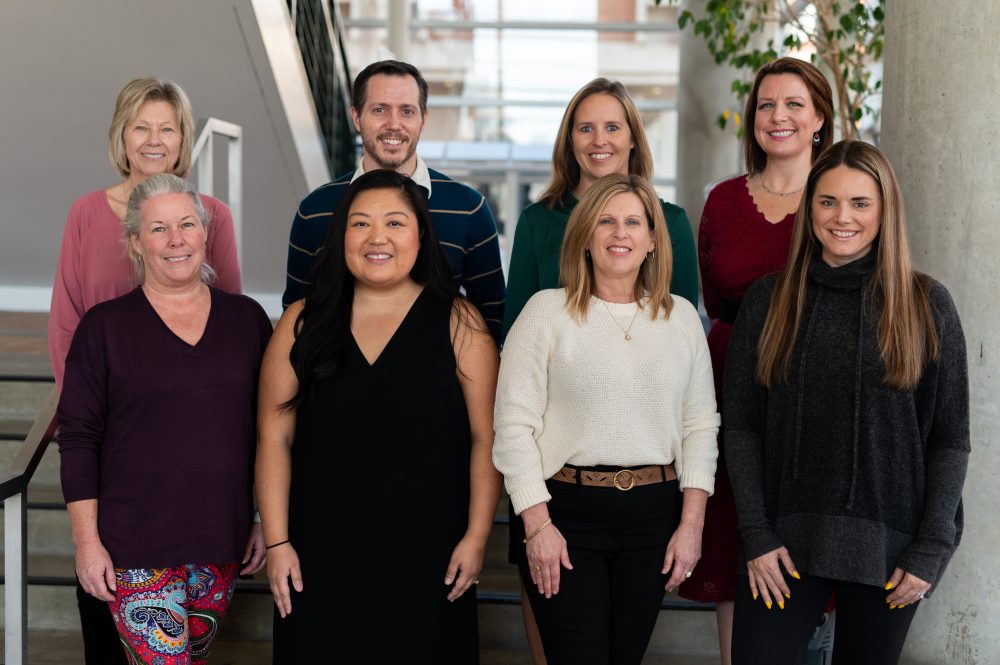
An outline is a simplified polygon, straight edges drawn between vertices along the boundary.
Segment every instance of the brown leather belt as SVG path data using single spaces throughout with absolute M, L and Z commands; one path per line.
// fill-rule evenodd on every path
M 637 486 L 668 482 L 677 478 L 673 465 L 653 465 L 629 469 L 599 471 L 587 469 L 580 469 L 569 466 L 564 466 L 551 477 L 552 480 L 588 486 L 613 487 L 622 491 L 627 491 Z

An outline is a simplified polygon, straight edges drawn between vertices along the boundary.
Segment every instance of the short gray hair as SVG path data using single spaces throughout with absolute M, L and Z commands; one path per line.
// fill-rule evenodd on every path
M 130 194 L 123 223 L 128 256 L 131 262 L 136 285 L 144 284 L 145 277 L 144 265 L 141 256 L 134 250 L 131 238 L 139 238 L 141 226 L 140 209 L 144 203 L 159 195 L 184 194 L 190 197 L 197 215 L 206 233 L 206 249 L 207 247 L 207 235 L 210 219 L 198 194 L 189 182 L 175 175 L 168 173 L 162 173 L 148 177 L 137 185 Z M 206 257 L 201 266 L 201 279 L 207 284 L 213 284 L 218 276 L 215 271 L 209 264 Z

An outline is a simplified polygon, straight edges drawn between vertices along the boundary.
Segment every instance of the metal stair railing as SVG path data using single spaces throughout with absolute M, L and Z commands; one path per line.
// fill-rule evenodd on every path
M 323 136 L 326 157 L 330 173 L 335 177 L 354 168 L 357 156 L 356 132 L 350 115 L 351 101 L 350 97 L 351 81 L 346 52 L 344 26 L 337 3 L 330 0 L 287 0 L 288 6 Z
M 5 613 L 4 636 L 5 640 L 4 653 L 6 665 L 22 665 L 27 662 L 28 632 L 27 591 L 27 488 L 55 431 L 55 416 L 59 395 L 58 390 L 54 385 L 17 455 L 7 470 L 0 470 L 0 498 L 4 503 L 4 599 Z
M 228 172 L 227 179 L 228 191 L 226 201 L 232 213 L 236 244 L 237 258 L 239 265 L 243 266 L 242 239 L 242 126 L 213 117 L 198 122 L 197 137 L 192 152 L 192 164 L 197 167 L 197 190 L 210 196 L 215 196 L 214 177 L 214 139 L 216 135 L 226 137 L 228 146 L 227 161 Z

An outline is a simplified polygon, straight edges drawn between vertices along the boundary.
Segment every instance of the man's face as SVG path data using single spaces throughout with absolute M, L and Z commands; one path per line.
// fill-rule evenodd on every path
M 415 151 L 426 118 L 420 107 L 419 88 L 416 79 L 407 75 L 395 75 L 377 74 L 369 79 L 363 109 L 351 108 L 352 116 L 356 128 L 362 137 L 366 171 L 378 168 L 397 170 L 408 175 L 412 173 L 416 165 Z

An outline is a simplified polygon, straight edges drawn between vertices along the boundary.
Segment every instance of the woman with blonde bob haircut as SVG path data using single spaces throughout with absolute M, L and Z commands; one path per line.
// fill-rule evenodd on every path
M 714 486 L 718 424 L 710 360 L 701 322 L 691 302 L 668 294 L 672 258 L 658 198 L 648 182 L 634 175 L 612 174 L 595 181 L 572 213 L 561 249 L 560 268 L 564 288 L 540 291 L 529 300 L 506 338 L 496 400 L 494 464 L 501 471 L 516 514 L 512 528 L 518 546 L 517 563 L 537 620 L 548 664 L 639 665 L 651 634 L 665 593 L 690 575 L 700 556 L 704 508 Z
M 641 263 L 633 292 L 635 302 L 644 301 L 650 308 L 650 318 L 655 319 L 662 314 L 663 318 L 669 318 L 674 303 L 668 288 L 673 260 L 659 198 L 649 183 L 639 175 L 609 176 L 598 181 L 592 194 L 584 198 L 571 220 L 564 237 L 560 267 L 560 282 L 564 285 L 567 296 L 567 307 L 575 320 L 585 321 L 595 288 L 594 265 L 588 258 L 588 249 L 597 226 L 601 223 L 603 211 L 611 199 L 620 194 L 633 194 L 640 200 L 655 245 L 664 248 L 658 254 L 654 251 Z
M 64 230 L 53 286 L 48 329 L 49 350 L 56 385 L 62 388 L 65 362 L 75 332 L 83 315 L 96 305 L 127 294 L 138 284 L 131 269 L 123 227 L 132 192 L 148 177 L 164 173 L 186 178 L 191 168 L 195 128 L 187 95 L 176 83 L 153 77 L 141 77 L 127 83 L 118 94 L 109 133 L 108 156 L 120 182 L 81 196 L 71 206 Z M 197 195 L 205 215 L 201 221 L 208 227 L 203 268 L 216 274 L 214 286 L 231 294 L 242 292 L 232 213 L 226 204 L 208 195 Z M 118 635 L 105 604 L 89 595 L 78 584 L 77 593 L 83 629 L 86 665 L 112 665 L 125 662 Z
M 172 107 L 180 137 L 180 144 L 177 151 L 175 163 L 168 165 L 168 172 L 186 179 L 192 166 L 192 153 L 195 137 L 195 125 L 189 100 L 185 92 L 175 82 L 153 77 L 145 77 L 132 80 L 119 92 L 111 125 L 109 129 L 109 158 L 116 172 L 124 178 L 128 178 L 133 167 L 129 160 L 124 132 L 128 126 L 137 116 L 144 105 L 149 102 L 163 102 Z
M 875 147 L 858 141 L 841 141 L 820 156 L 809 172 L 785 270 L 756 282 L 747 293 L 734 325 L 725 376 L 725 443 L 747 570 L 737 583 L 733 644 L 734 664 L 800 664 L 809 637 L 831 593 L 835 593 L 838 607 L 833 661 L 864 665 L 890 665 L 897 662 L 919 602 L 938 584 L 960 540 L 963 524 L 961 494 L 969 453 L 968 376 L 964 335 L 955 305 L 944 286 L 912 269 L 901 193 L 890 163 Z M 769 611 L 775 602 L 781 615 Z

